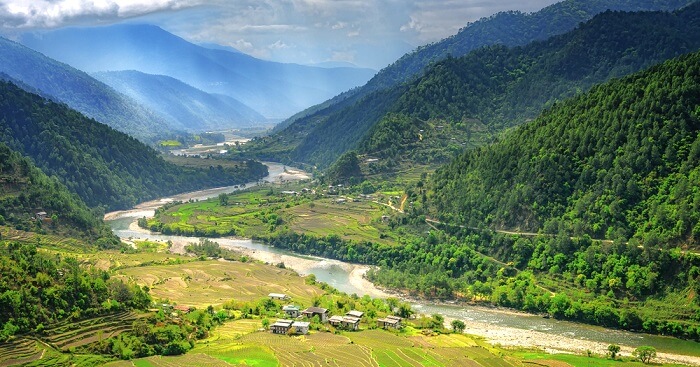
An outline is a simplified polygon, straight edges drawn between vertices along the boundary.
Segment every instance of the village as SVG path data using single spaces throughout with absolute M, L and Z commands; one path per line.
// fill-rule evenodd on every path
M 360 324 L 363 318 L 364 312 L 353 310 L 349 311 L 344 315 L 330 315 L 328 309 L 314 306 L 302 310 L 297 306 L 293 304 L 289 304 L 282 307 L 282 310 L 286 318 L 277 320 L 274 324 L 270 325 L 270 331 L 276 334 L 299 335 L 304 335 L 308 334 L 311 322 L 302 320 L 315 320 L 322 324 L 327 323 L 339 329 L 354 331 L 360 330 Z M 380 318 L 376 320 L 378 328 L 399 330 L 402 326 L 402 318 L 394 315 L 389 315 L 384 318 Z M 273 300 L 287 301 L 291 299 L 286 294 L 276 293 L 271 293 L 267 296 Z

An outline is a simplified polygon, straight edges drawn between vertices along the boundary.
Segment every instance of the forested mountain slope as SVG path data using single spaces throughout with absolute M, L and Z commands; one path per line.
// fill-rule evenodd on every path
M 208 170 L 185 169 L 165 162 L 157 152 L 131 137 L 86 117 L 64 105 L 60 105 L 27 92 L 8 82 L 0 82 L 0 140 L 14 150 L 33 159 L 37 166 L 47 174 L 57 176 L 72 192 L 76 193 L 90 206 L 104 206 L 110 209 L 129 207 L 141 201 L 178 192 L 245 182 L 262 177 L 266 174 L 266 167 L 259 163 L 249 162 L 233 170 L 212 167 Z
M 97 242 L 102 247 L 108 247 L 116 244 L 118 239 L 112 235 L 111 230 L 93 213 L 88 209 L 86 205 L 55 178 L 50 178 L 34 166 L 30 160 L 11 150 L 4 144 L 0 142 L 0 224 L 27 231 L 40 232 L 53 232 L 93 240 L 100 238 Z M 36 215 L 41 212 L 45 212 L 45 218 Z
M 524 13 L 517 11 L 501 12 L 466 25 L 457 34 L 440 41 L 419 48 L 415 51 L 404 56 L 383 70 L 366 84 L 374 89 L 389 87 L 411 80 L 415 76 L 421 74 L 427 66 L 450 56 L 461 57 L 476 49 L 489 45 L 522 46 L 537 40 L 543 40 L 573 30 L 579 23 L 588 21 L 596 15 L 609 10 L 634 12 L 659 10 L 672 11 L 691 4 L 694 0 L 644 0 L 640 1 L 624 0 L 566 0 L 554 4 L 532 13 Z
M 593 88 L 590 92 L 554 106 L 535 121 L 521 127 L 492 145 L 467 152 L 435 173 L 429 186 L 427 198 L 432 214 L 450 223 L 474 226 L 485 225 L 497 228 L 507 228 L 622 240 L 630 238 L 651 248 L 676 244 L 697 244 L 700 238 L 700 150 L 700 53 L 696 52 L 637 74 Z
M 63 103 L 80 112 L 125 133 L 147 140 L 162 132 L 167 123 L 159 116 L 101 82 L 78 70 L 49 58 L 35 51 L 16 43 L 0 37 L 0 72 L 21 83 L 33 92 L 39 92 L 44 96 L 58 102 Z
M 207 93 L 168 76 L 147 74 L 132 70 L 127 71 L 102 72 L 91 74 L 97 79 L 109 85 L 118 91 L 130 97 L 161 116 L 168 121 L 171 127 L 179 130 L 197 132 L 210 131 L 248 127 L 265 122 L 265 118 L 255 111 L 231 97 L 224 95 Z
M 523 47 L 510 48 L 495 46 L 479 49 L 461 58 L 449 58 L 433 66 L 420 78 L 411 83 L 383 92 L 375 92 L 365 100 L 335 115 L 309 133 L 290 155 L 291 160 L 326 166 L 345 151 L 361 146 L 360 153 L 375 154 L 388 151 L 392 154 L 380 154 L 387 159 L 395 159 L 417 149 L 409 143 L 440 133 L 436 128 L 427 126 L 426 121 L 437 120 L 433 125 L 447 126 L 463 133 L 452 137 L 460 137 L 462 145 L 475 145 L 467 139 L 471 132 L 478 139 L 485 128 L 494 133 L 536 117 L 540 110 L 554 101 L 565 98 L 611 78 L 625 75 L 687 52 L 700 49 L 700 2 L 674 13 L 658 12 L 605 12 L 569 33 Z M 413 134 L 405 139 L 397 137 L 387 139 L 382 136 L 395 134 L 390 124 L 376 122 L 389 118 L 389 112 L 398 123 L 406 125 L 402 130 L 425 130 L 421 135 Z M 430 158 L 427 153 L 422 159 Z
M 279 135 L 261 145 L 261 151 L 274 152 L 285 151 L 277 144 L 279 140 L 285 140 L 286 144 L 296 145 L 317 126 L 346 114 L 345 110 L 357 105 L 369 107 L 373 107 L 374 92 L 394 88 L 401 84 L 421 76 L 428 66 L 449 56 L 461 57 L 476 49 L 490 45 L 520 46 L 573 30 L 579 23 L 587 21 L 596 15 L 607 10 L 634 11 L 663 10 L 674 10 L 694 2 L 690 0 L 650 0 L 640 1 L 618 0 L 609 1 L 595 0 L 566 0 L 547 7 L 535 13 L 527 14 L 516 12 L 502 12 L 468 25 L 457 34 L 441 41 L 419 48 L 415 51 L 404 56 L 378 73 L 365 85 L 337 96 L 330 100 L 301 112 L 278 125 L 275 130 Z M 348 121 L 356 124 L 357 118 Z M 351 131 L 352 125 L 346 130 Z

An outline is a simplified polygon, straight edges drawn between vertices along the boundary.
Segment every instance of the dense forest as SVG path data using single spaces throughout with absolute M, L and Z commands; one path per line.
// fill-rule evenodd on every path
M 0 82 L 0 140 L 16 151 L 33 159 L 37 166 L 49 175 L 55 176 L 73 192 L 77 194 L 91 207 L 100 206 L 110 209 L 130 207 L 139 202 L 161 196 L 204 188 L 238 184 L 258 179 L 267 175 L 267 167 L 258 162 L 248 161 L 235 168 L 223 168 L 214 164 L 207 169 L 184 168 L 165 162 L 158 153 L 135 139 L 86 117 L 66 107 L 26 92 L 9 82 Z
M 86 205 L 55 178 L 49 178 L 32 164 L 30 160 L 12 151 L 4 144 L 0 142 L 0 186 L 2 194 L 0 198 L 0 225 L 11 226 L 20 230 L 38 232 L 56 232 L 67 235 L 95 240 L 97 245 L 102 248 L 115 246 L 118 240 L 111 231 Z M 45 218 L 37 218 L 37 212 L 46 212 Z
M 382 139 L 374 136 L 387 133 L 386 124 L 377 124 L 391 112 L 395 118 L 404 121 L 433 121 L 433 125 L 451 125 L 466 147 L 484 142 L 483 125 L 494 133 L 537 117 L 540 111 L 556 101 L 570 97 L 608 79 L 623 76 L 685 53 L 696 50 L 700 47 L 700 26 L 696 20 L 700 15 L 700 4 L 696 3 L 674 13 L 658 12 L 627 13 L 623 12 L 606 12 L 568 33 L 521 47 L 510 48 L 500 45 L 478 49 L 461 58 L 450 57 L 433 65 L 418 79 L 408 84 L 384 91 L 379 91 L 334 115 L 305 136 L 302 141 L 289 155 L 289 159 L 323 167 L 329 166 L 342 152 L 359 147 L 371 147 L 362 141 Z M 400 146 L 404 141 L 383 139 L 394 143 L 396 154 L 392 159 L 403 156 L 407 151 Z M 374 151 L 358 152 L 373 155 Z M 381 146 L 384 151 L 393 147 Z M 434 129 L 425 134 L 435 133 Z M 294 131 L 291 125 L 287 130 Z
M 480 225 L 573 235 L 622 240 L 631 239 L 651 247 L 681 244 L 696 244 L 700 238 L 700 196 L 696 189 L 700 175 L 700 99 L 700 54 L 695 53 L 639 74 L 595 88 L 591 92 L 552 108 L 535 121 L 504 137 L 493 145 L 467 152 L 449 165 L 436 172 L 428 190 L 428 200 L 435 215 L 453 224 Z

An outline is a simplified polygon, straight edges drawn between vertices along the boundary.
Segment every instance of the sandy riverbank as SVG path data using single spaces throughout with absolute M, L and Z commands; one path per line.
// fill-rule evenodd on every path
M 462 320 L 466 326 L 465 333 L 482 337 L 491 344 L 503 347 L 522 348 L 534 348 L 542 350 L 548 353 L 568 353 L 585 355 L 589 350 L 595 355 L 602 356 L 606 355 L 609 344 L 605 343 L 551 334 L 539 331 L 498 326 L 493 324 L 467 320 Z M 659 352 L 653 362 L 677 363 L 700 367 L 700 357 L 689 356 Z M 621 345 L 620 356 L 631 357 L 634 348 L 627 346 Z M 445 327 L 451 328 L 450 324 L 455 318 L 445 318 Z

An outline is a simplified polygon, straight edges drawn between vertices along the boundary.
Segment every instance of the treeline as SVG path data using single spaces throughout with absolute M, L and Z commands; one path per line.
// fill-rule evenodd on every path
M 30 160 L 11 150 L 0 141 L 0 185 L 3 194 L 0 198 L 0 225 L 12 226 L 16 229 L 42 233 L 49 232 L 58 232 L 72 236 L 94 240 L 100 248 L 117 247 L 118 240 L 107 226 L 78 198 L 67 190 L 65 186 L 54 177 L 50 178 L 34 166 Z M 37 212 L 46 212 L 45 218 L 37 218 Z
M 0 82 L 0 140 L 14 150 L 33 159 L 37 166 L 49 175 L 55 176 L 73 192 L 77 194 L 91 207 L 102 206 L 109 210 L 130 207 L 139 202 L 161 196 L 204 188 L 237 184 L 259 179 L 267 174 L 267 167 L 257 162 L 249 161 L 237 168 L 225 169 L 213 166 L 208 169 L 184 168 L 165 162 L 156 151 L 144 145 L 135 139 L 88 118 L 66 107 L 28 93 L 8 82 Z
M 428 187 L 427 201 L 433 213 L 448 223 L 501 228 L 512 228 L 549 233 L 612 239 L 648 247 L 667 247 L 682 243 L 697 244 L 700 239 L 700 193 L 693 188 L 700 186 L 700 102 L 697 97 L 700 86 L 700 53 L 695 53 L 652 68 L 645 72 L 595 88 L 591 92 L 552 108 L 535 121 L 520 128 L 493 145 L 467 152 L 452 163 L 437 171 Z
M 276 139 L 294 141 L 298 135 L 303 139 L 288 156 L 291 161 L 299 161 L 326 168 L 344 152 L 357 148 L 365 139 L 375 139 L 370 135 L 384 130 L 371 130 L 389 113 L 404 115 L 410 119 L 427 120 L 440 120 L 442 125 L 463 123 L 461 135 L 479 131 L 480 125 L 471 126 L 465 122 L 477 119 L 494 133 L 535 118 L 542 110 L 557 101 L 587 90 L 596 84 L 641 70 L 652 65 L 700 48 L 700 26 L 694 20 L 700 16 L 700 4 L 695 3 L 673 13 L 657 12 L 624 13 L 610 11 L 599 15 L 570 32 L 549 39 L 511 48 L 499 44 L 477 49 L 461 57 L 450 57 L 430 65 L 420 77 L 407 83 L 374 92 L 329 114 L 324 119 L 303 120 L 289 126 L 278 138 L 272 137 L 268 139 L 272 144 Z M 397 140 L 397 157 L 409 151 L 402 148 Z M 314 126 L 311 132 L 306 131 L 305 125 Z
M 126 284 L 122 280 L 111 279 L 107 272 L 93 269 L 83 269 L 75 258 L 63 257 L 38 251 L 36 246 L 11 242 L 0 246 L 0 324 L 0 342 L 17 333 L 39 332 L 51 324 L 68 319 L 80 319 L 120 310 L 145 309 L 151 304 L 151 299 L 146 290 L 136 285 Z

